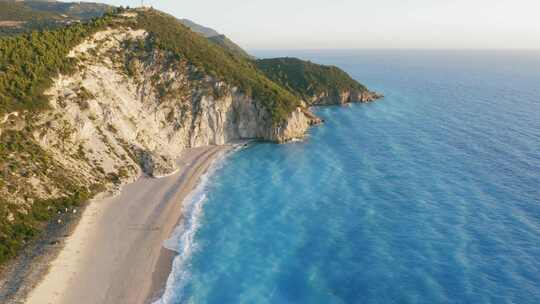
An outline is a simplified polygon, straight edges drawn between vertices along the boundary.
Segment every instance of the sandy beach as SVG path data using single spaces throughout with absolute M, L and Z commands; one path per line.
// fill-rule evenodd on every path
M 183 200 L 194 188 L 215 159 L 230 148 L 229 146 L 212 146 L 187 150 L 179 161 L 181 170 L 172 175 L 158 179 L 142 177 L 135 182 L 124 187 L 118 196 L 93 200 L 86 209 L 75 231 L 68 238 L 58 256 L 51 264 L 49 272 L 29 295 L 26 304 L 53 304 L 128 303 L 133 304 L 150 302 L 161 294 L 169 274 L 174 253 L 166 249 L 162 245 L 182 218 Z

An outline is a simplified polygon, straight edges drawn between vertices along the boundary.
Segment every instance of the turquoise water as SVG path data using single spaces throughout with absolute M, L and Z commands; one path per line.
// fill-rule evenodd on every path
M 540 303 L 540 53 L 528 52 L 367 51 L 328 51 L 324 52 L 259 52 L 258 56 L 293 55 L 319 62 L 338 65 L 371 88 L 386 95 L 385 99 L 373 104 L 318 108 L 315 112 L 327 122 L 311 130 L 306 141 L 282 145 L 258 143 L 230 155 L 223 161 L 190 200 L 188 219 L 171 245 L 179 251 L 163 302 L 176 303 Z

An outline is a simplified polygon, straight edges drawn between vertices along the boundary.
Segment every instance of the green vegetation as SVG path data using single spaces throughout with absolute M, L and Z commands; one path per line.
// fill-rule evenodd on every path
M 34 111 L 46 108 L 48 104 L 48 99 L 44 94 L 45 90 L 51 86 L 53 77 L 61 73 L 68 74 L 74 70 L 76 61 L 67 57 L 69 51 L 91 34 L 112 23 L 112 15 L 107 15 L 86 24 L 77 24 L 64 28 L 51 31 L 34 32 L 17 36 L 0 38 L 0 114 L 13 111 L 22 111 L 27 110 Z
M 19 131 L 4 131 L 0 137 L 0 188 L 7 190 L 9 194 L 15 194 L 31 204 L 19 205 L 0 197 L 0 265 L 15 255 L 23 246 L 43 229 L 44 224 L 63 210 L 80 205 L 98 190 L 98 186 L 87 188 L 79 185 L 71 178 L 69 173 L 55 162 L 41 147 L 34 142 L 27 129 Z M 53 187 L 64 190 L 64 196 L 55 199 L 41 200 L 33 198 L 28 180 L 33 177 L 41 180 L 43 176 L 47 176 L 47 180 L 51 180 Z
M 269 78 L 300 97 L 306 100 L 325 92 L 334 93 L 338 94 L 347 90 L 362 92 L 367 90 L 367 88 L 353 79 L 346 73 L 337 67 L 320 65 L 294 58 L 276 58 L 274 59 L 266 59 L 256 60 L 257 67 Z
M 44 227 L 44 223 L 50 220 L 67 209 L 80 206 L 82 202 L 88 200 L 91 196 L 89 191 L 81 188 L 70 196 L 52 200 L 40 200 L 33 203 L 29 212 L 24 213 L 19 211 L 16 206 L 10 206 L 7 202 L 0 200 L 0 265 L 15 257 L 20 250 L 30 241 L 39 234 Z M 12 221 L 7 220 L 9 213 L 13 215 Z
M 139 14 L 137 26 L 146 30 L 150 33 L 150 40 L 152 47 L 171 52 L 175 55 L 177 60 L 186 60 L 199 69 L 200 76 L 209 75 L 233 85 L 237 86 L 244 92 L 263 103 L 271 113 L 273 122 L 278 123 L 284 120 L 299 104 L 298 98 L 269 79 L 258 70 L 251 61 L 245 59 L 225 51 L 220 47 L 210 42 L 202 36 L 193 32 L 173 17 L 157 11 L 151 10 Z
M 51 12 L 45 12 L 37 11 L 28 6 L 21 2 L 0 1 L 0 20 L 5 21 L 9 20 L 12 21 L 29 21 L 33 19 L 41 19 L 39 20 L 59 18 L 60 16 L 55 13 Z
M 24 1 L 2 0 L 0 3 L 0 35 L 10 35 L 33 31 L 34 30 L 55 29 L 80 20 L 86 20 L 102 16 L 106 12 L 112 9 L 112 7 L 104 4 L 92 3 L 70 3 L 50 1 Z
M 20 2 L 0 1 L 0 35 L 18 34 L 27 31 L 36 30 L 42 28 L 52 28 L 57 26 L 61 17 L 56 14 L 48 12 L 38 12 Z

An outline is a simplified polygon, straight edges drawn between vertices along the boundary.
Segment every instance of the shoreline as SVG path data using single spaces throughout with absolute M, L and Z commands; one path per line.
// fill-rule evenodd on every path
M 164 247 L 163 242 L 167 240 L 183 218 L 184 201 L 200 182 L 200 178 L 205 174 L 219 156 L 232 149 L 233 145 L 186 149 L 179 161 L 180 169 L 171 175 L 160 178 L 139 177 L 135 182 L 125 185 L 119 195 L 113 197 L 97 198 L 90 201 L 73 233 L 66 238 L 63 248 L 59 250 L 58 256 L 49 264 L 49 271 L 28 294 L 25 303 L 53 303 L 57 304 L 68 303 L 88 304 L 101 303 L 148 303 L 159 298 L 163 292 L 172 267 L 173 260 L 177 253 Z

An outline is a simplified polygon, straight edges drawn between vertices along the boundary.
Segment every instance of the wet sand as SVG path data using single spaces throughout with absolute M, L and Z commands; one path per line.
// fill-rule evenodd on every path
M 58 304 L 131 303 L 148 303 L 160 295 L 164 288 L 175 254 L 162 246 L 164 240 L 168 238 L 181 219 L 184 199 L 197 185 L 201 177 L 208 169 L 217 157 L 232 147 L 226 146 L 212 146 L 186 150 L 180 161 L 180 170 L 172 175 L 158 179 L 142 177 L 132 184 L 124 186 L 119 196 L 93 200 L 86 209 L 75 231 L 66 241 L 58 256 L 51 264 L 49 272 L 29 295 L 26 304 Z

